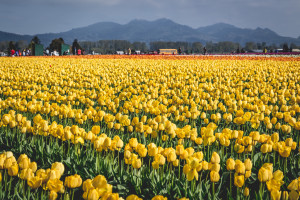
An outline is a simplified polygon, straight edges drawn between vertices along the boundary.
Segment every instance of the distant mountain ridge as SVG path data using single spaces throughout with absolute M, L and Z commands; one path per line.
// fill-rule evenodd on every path
M 239 28 L 229 24 L 223 23 L 219 23 L 212 25 L 198 28 L 194 28 L 176 23 L 171 20 L 163 18 L 154 21 L 140 20 L 133 20 L 128 23 L 123 25 L 112 22 L 100 22 L 85 27 L 75 28 L 65 32 L 55 33 L 37 34 L 41 41 L 45 46 L 49 45 L 53 39 L 62 37 L 66 43 L 71 45 L 75 38 L 79 41 L 117 40 L 127 40 L 131 42 L 139 41 L 148 43 L 152 41 L 173 41 L 200 42 L 204 43 L 210 41 L 215 42 L 228 41 L 237 42 L 243 45 L 247 42 L 265 42 L 270 45 L 270 44 L 295 43 L 296 45 L 300 45 L 300 35 L 298 38 L 284 37 L 267 28 L 259 28 L 253 29 L 243 28 Z M 0 30 L 0 41 L 11 41 L 25 40 L 29 42 L 33 37 L 35 35 L 21 35 L 12 33 L 2 32 Z

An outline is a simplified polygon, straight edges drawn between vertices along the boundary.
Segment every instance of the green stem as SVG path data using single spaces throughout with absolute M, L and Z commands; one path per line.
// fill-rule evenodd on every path
M 232 198 L 232 172 L 230 170 L 230 195 Z
M 211 183 L 213 184 L 212 187 L 213 192 L 212 190 L 213 193 L 212 196 L 213 196 L 213 200 L 215 199 L 215 182 Z

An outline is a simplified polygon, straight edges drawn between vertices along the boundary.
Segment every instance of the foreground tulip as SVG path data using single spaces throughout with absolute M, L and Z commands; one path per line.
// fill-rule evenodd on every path
M 49 194 L 49 200 L 56 200 L 58 196 L 57 192 L 56 192 L 52 190 L 51 190 Z
M 220 180 L 220 176 L 218 172 L 212 171 L 210 173 L 210 180 L 213 182 L 218 182 Z
M 75 175 L 69 176 L 65 178 L 65 180 L 64 185 L 69 188 L 76 188 L 81 186 L 82 182 L 82 180 L 80 176 L 76 174 Z
M 64 189 L 63 182 L 58 179 L 50 179 L 47 183 L 47 188 L 48 186 L 49 190 L 53 191 L 57 193 L 57 192 L 64 193 Z
M 235 162 L 232 158 L 228 158 L 230 159 L 227 159 L 226 163 L 226 167 L 228 171 L 231 171 L 235 169 Z
M 140 198 L 136 195 L 132 194 L 133 195 L 129 195 L 126 199 L 127 200 L 142 200 L 142 198 Z
M 213 153 L 211 159 L 211 163 L 220 163 L 220 157 L 218 153 L 214 152 Z
M 271 199 L 274 200 L 280 200 L 281 198 L 281 191 L 277 190 L 272 190 L 271 193 Z
M 150 200 L 167 200 L 167 197 L 165 197 L 161 195 L 158 195 L 154 197 Z
M 234 185 L 240 188 L 244 185 L 245 180 L 244 179 L 244 175 L 235 175 L 234 178 Z
M 102 188 L 106 186 L 107 185 L 107 181 L 105 177 L 101 175 L 96 176 L 93 180 L 92 183 L 92 185 L 96 188 Z
M 247 187 L 245 187 L 243 195 L 246 197 L 250 196 L 249 195 L 249 188 Z
M 27 184 L 33 189 L 35 189 L 41 186 L 42 184 L 42 179 L 40 177 L 36 176 L 34 177 L 32 177 L 27 180 Z
M 270 170 L 267 169 L 263 167 L 261 168 L 260 169 L 258 173 L 258 178 L 260 182 L 265 182 L 271 180 L 272 176 Z

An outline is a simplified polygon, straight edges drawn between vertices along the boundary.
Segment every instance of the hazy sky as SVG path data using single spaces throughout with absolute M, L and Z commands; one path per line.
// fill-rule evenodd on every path
M 143 19 L 152 21 L 161 18 L 168 18 L 175 22 L 196 28 L 221 22 L 228 23 L 243 28 L 269 28 L 274 31 L 283 36 L 287 36 L 296 37 L 300 36 L 300 0 L 0 0 L 0 31 L 3 31 L 22 34 L 54 33 L 66 31 L 74 28 L 86 26 L 94 23 L 106 21 L 116 22 L 121 24 L 125 24 L 134 19 Z

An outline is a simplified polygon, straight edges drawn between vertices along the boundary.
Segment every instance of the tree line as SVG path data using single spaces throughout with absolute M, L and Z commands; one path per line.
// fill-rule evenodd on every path
M 186 54 L 200 54 L 204 53 L 204 46 L 206 49 L 207 53 L 221 53 L 246 52 L 254 50 L 260 50 L 267 49 L 270 53 L 278 49 L 282 49 L 286 52 L 290 51 L 293 49 L 299 49 L 300 47 L 292 43 L 290 44 L 285 43 L 280 45 L 272 44 L 268 44 L 265 42 L 260 43 L 250 42 L 244 43 L 246 44 L 242 46 L 241 44 L 229 41 L 226 41 L 214 43 L 210 41 L 204 44 L 200 42 L 187 42 L 155 41 L 149 43 L 141 42 L 132 42 L 124 40 L 110 40 L 88 41 L 78 41 L 76 38 L 70 47 L 70 51 L 73 55 L 77 54 L 78 49 L 79 49 L 87 54 L 91 54 L 95 53 L 102 54 L 114 54 L 118 51 L 123 51 L 125 54 L 130 49 L 131 53 L 135 53 L 136 51 L 140 51 L 142 53 L 156 52 L 160 49 L 178 49 L 181 53 Z M 9 53 L 11 49 L 19 50 L 28 49 L 32 49 L 34 44 L 40 44 L 40 39 L 36 36 L 29 42 L 22 40 L 14 42 L 15 41 L 0 41 L 0 51 Z M 48 47 L 43 49 L 51 51 L 56 51 L 60 52 L 61 44 L 65 44 L 64 39 L 62 38 L 57 38 L 52 40 L 52 41 Z

